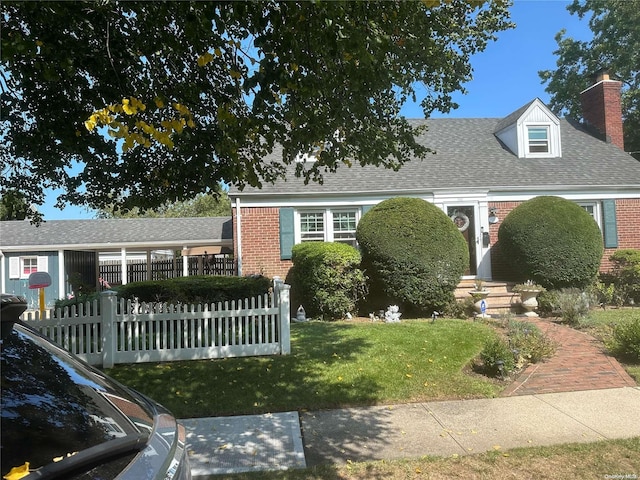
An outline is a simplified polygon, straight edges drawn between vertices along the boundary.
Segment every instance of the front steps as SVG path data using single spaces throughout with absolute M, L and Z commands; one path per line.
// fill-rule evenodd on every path
M 512 291 L 515 284 L 514 282 L 492 281 L 483 281 L 483 287 L 490 292 L 486 300 L 486 314 L 493 316 L 500 316 L 508 314 L 517 314 L 522 311 L 520 294 Z M 466 279 L 461 281 L 455 291 L 455 297 L 457 301 L 463 301 L 470 298 L 470 291 L 475 290 L 475 280 L 471 279 Z

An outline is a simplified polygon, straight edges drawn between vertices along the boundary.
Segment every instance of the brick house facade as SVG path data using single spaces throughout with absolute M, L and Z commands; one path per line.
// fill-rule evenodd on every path
M 370 167 L 341 167 L 335 172 L 326 175 L 322 184 L 305 183 L 294 175 L 295 165 L 288 166 L 286 179 L 265 185 L 261 189 L 229 190 L 233 207 L 234 247 L 240 274 L 261 274 L 285 278 L 291 266 L 290 250 L 295 243 L 314 240 L 355 242 L 355 226 L 368 209 L 387 198 L 406 196 L 422 198 L 437 205 L 449 216 L 462 215 L 470 222 L 464 234 L 468 239 L 472 263 L 468 277 L 499 281 L 505 269 L 497 238 L 500 222 L 511 210 L 524 201 L 542 195 L 555 195 L 574 201 L 590 212 L 602 230 L 606 247 L 601 266 L 603 272 L 611 268 L 609 257 L 616 249 L 640 248 L 640 163 L 624 151 L 620 102 L 620 84 L 601 72 L 594 84 L 583 92 L 586 124 L 556 117 L 538 98 L 502 119 L 435 119 L 414 121 L 415 126 L 427 124 L 428 130 L 416 139 L 437 152 L 424 160 L 408 161 L 398 172 Z M 278 160 L 275 153 L 269 161 Z

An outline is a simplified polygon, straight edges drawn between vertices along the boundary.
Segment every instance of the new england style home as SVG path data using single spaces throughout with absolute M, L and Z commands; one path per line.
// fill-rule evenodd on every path
M 556 195 L 576 202 L 591 214 L 601 228 L 605 246 L 602 269 L 608 269 L 608 258 L 616 248 L 640 248 L 640 162 L 624 151 L 620 97 L 621 83 L 600 72 L 590 87 L 582 93 L 585 124 L 556 117 L 540 99 L 535 99 L 504 118 L 429 119 L 413 121 L 415 125 L 427 124 L 428 130 L 417 139 L 436 152 L 424 159 L 409 161 L 396 172 L 378 167 L 338 168 L 337 172 L 324 175 L 324 184 L 310 183 L 306 185 L 294 175 L 295 165 L 290 166 L 286 179 L 255 189 L 231 189 L 234 251 L 239 275 L 256 274 L 285 277 L 291 266 L 291 249 L 297 243 L 309 241 L 336 241 L 356 245 L 355 232 L 360 218 L 373 206 L 386 199 L 398 196 L 418 197 L 438 205 L 455 222 L 467 241 L 470 255 L 470 268 L 465 277 L 499 281 L 505 265 L 496 242 L 500 223 L 511 210 L 523 201 L 542 195 Z M 268 160 L 276 160 L 283 153 L 276 150 Z

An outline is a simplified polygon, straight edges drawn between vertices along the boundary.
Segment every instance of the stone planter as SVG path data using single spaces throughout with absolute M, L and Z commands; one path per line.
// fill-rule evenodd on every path
M 535 310 L 536 310 L 538 306 L 537 297 L 541 290 L 533 289 L 528 290 L 526 289 L 520 291 L 521 300 L 521 304 L 524 310 L 524 315 L 530 317 L 538 317 L 538 315 Z
M 472 297 L 474 301 L 474 309 L 476 313 L 474 317 L 489 318 L 491 316 L 485 313 L 488 308 L 488 304 L 486 300 L 490 292 L 486 290 L 480 291 L 474 290 L 469 292 Z

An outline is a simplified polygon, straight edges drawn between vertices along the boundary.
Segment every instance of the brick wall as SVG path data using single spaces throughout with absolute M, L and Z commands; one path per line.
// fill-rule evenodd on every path
M 261 274 L 269 277 L 278 276 L 284 279 L 292 265 L 292 261 L 280 260 L 279 221 L 279 208 L 254 208 L 241 208 L 241 214 L 242 264 L 242 275 Z M 236 209 L 233 209 L 234 243 L 234 251 L 238 252 Z
M 640 249 L 640 199 L 622 199 L 616 201 L 616 211 L 618 242 L 618 249 Z M 601 271 L 607 271 L 611 269 L 612 265 L 609 258 L 616 249 L 605 249 L 601 266 Z
M 601 133 L 605 135 L 606 141 L 610 142 L 624 150 L 623 127 L 621 105 L 621 82 L 609 80 L 608 78 L 594 85 L 590 88 L 581 93 L 581 97 L 583 113 L 583 117 L 587 123 L 592 125 Z
M 260 208 L 242 208 L 242 267 L 243 275 L 256 274 L 262 274 L 269 277 L 278 276 L 284 279 L 292 265 L 290 260 L 280 260 L 279 221 L 279 208 Z M 617 230 L 620 249 L 629 248 L 640 249 L 640 199 L 616 200 Z M 505 260 L 501 254 L 498 239 L 498 232 L 501 222 L 520 202 L 491 202 L 488 207 L 494 207 L 498 209 L 499 222 L 490 226 L 490 235 L 493 278 L 497 280 L 504 279 L 507 270 Z M 603 258 L 600 270 L 604 272 L 611 268 L 611 262 L 607 259 L 616 249 L 606 249 Z M 234 242 L 234 250 L 238 253 L 236 210 L 233 208 Z
M 618 242 L 618 249 L 625 249 L 629 248 L 640 249 L 640 199 L 624 199 L 622 200 L 616 200 L 616 211 Z M 492 244 L 491 257 L 493 279 L 498 280 L 505 278 L 505 273 L 507 270 L 505 259 L 501 254 L 498 239 L 498 230 L 502 220 L 512 210 L 520 203 L 518 202 L 494 202 L 489 204 L 489 208 L 494 207 L 498 209 L 498 215 L 500 222 L 490 226 L 491 246 Z M 611 263 L 608 259 L 616 249 L 605 249 L 601 264 L 600 271 L 605 272 L 611 268 Z

